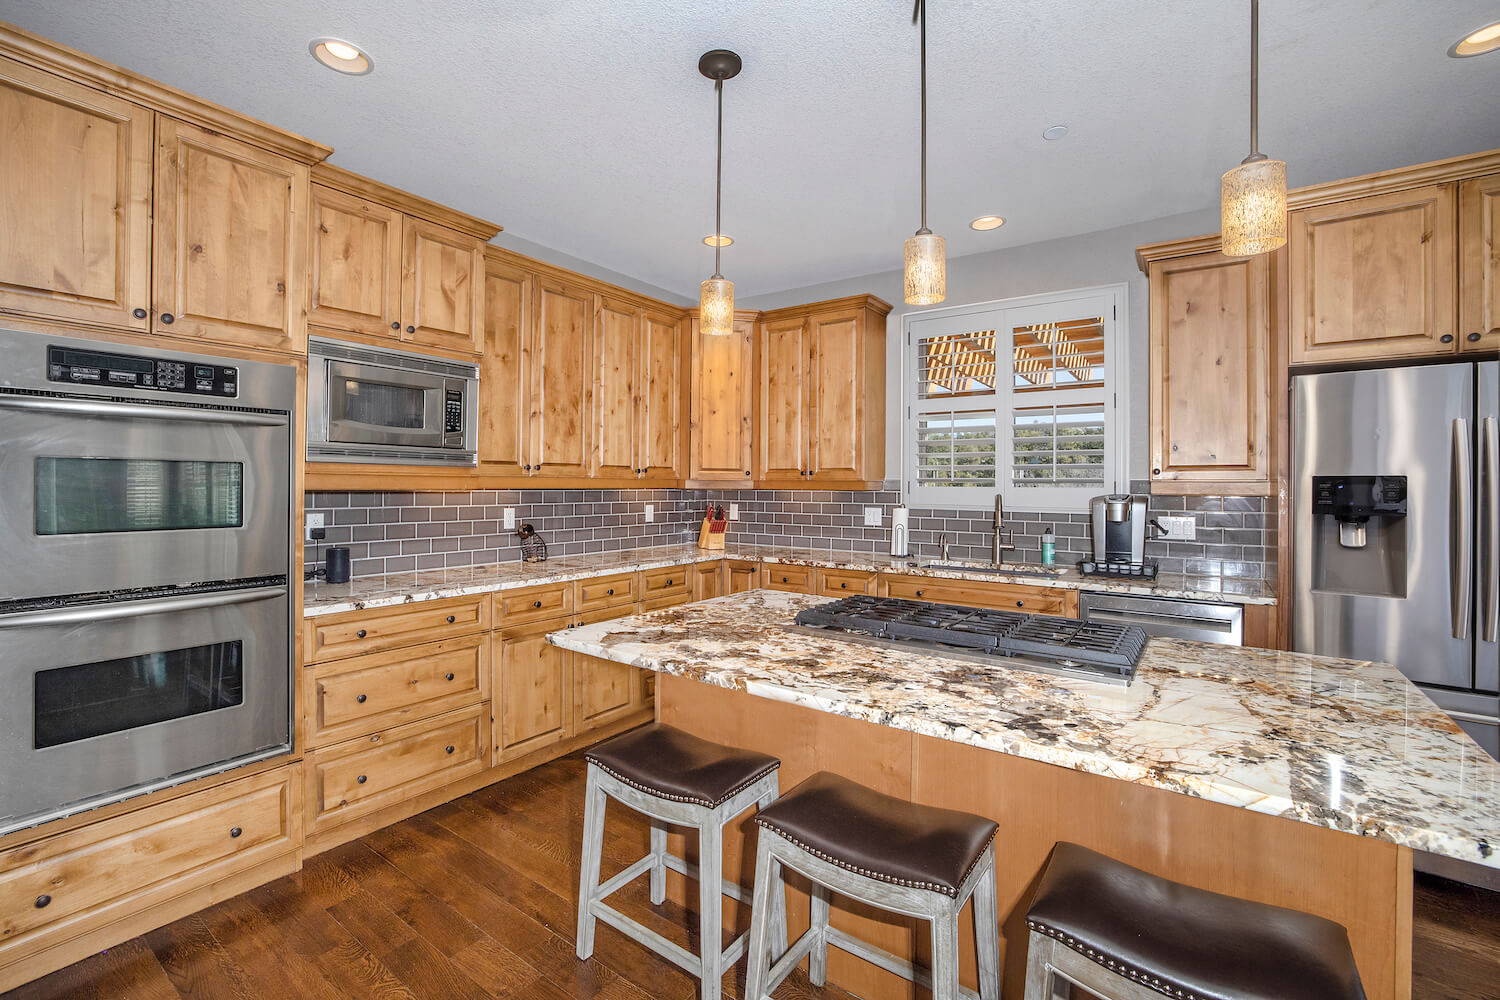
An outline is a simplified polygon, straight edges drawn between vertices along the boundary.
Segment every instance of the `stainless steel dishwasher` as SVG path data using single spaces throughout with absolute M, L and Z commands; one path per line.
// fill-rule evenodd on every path
M 1080 617 L 1085 621 L 1101 621 L 1140 626 L 1149 635 L 1239 646 L 1243 644 L 1243 609 L 1241 605 L 1112 593 L 1084 591 L 1080 597 Z

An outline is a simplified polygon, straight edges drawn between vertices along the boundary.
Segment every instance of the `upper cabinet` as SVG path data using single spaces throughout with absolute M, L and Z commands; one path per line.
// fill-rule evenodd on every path
M 752 412 L 755 330 L 758 313 L 737 311 L 732 335 L 704 335 L 694 314 L 690 321 L 691 378 L 689 483 L 753 486 L 752 455 Z
M 637 416 L 636 459 L 641 469 L 640 479 L 653 482 L 674 482 L 684 479 L 683 456 L 687 426 L 683 420 L 684 323 L 683 318 L 646 310 L 643 314 L 638 353 L 640 372 L 637 379 Z
M 588 475 L 599 480 L 630 481 L 632 485 L 675 482 L 683 478 L 680 465 L 681 321 L 602 294 L 598 300 L 593 358 L 592 455 Z
M 586 475 L 590 458 L 589 417 L 593 394 L 591 368 L 595 346 L 594 292 L 579 285 L 549 277 L 539 277 L 533 284 L 533 331 L 529 355 L 532 376 L 530 473 L 555 478 L 576 478 Z
M 885 319 L 892 307 L 870 296 L 863 296 L 762 313 L 757 351 L 756 406 L 757 484 L 787 488 L 810 484 L 844 488 L 881 481 L 885 474 Z
M 394 341 L 415 348 L 471 355 L 484 351 L 486 303 L 484 245 L 500 228 L 332 166 L 320 165 L 313 170 L 308 309 L 308 323 L 333 337 L 351 334 Z
M 1461 182 L 1459 193 L 1460 286 L 1460 318 L 1461 350 L 1500 350 L 1500 172 Z
M 141 331 L 149 329 L 152 147 L 153 113 L 147 109 L 6 59 L 0 59 L 0 121 L 5 122 L 5 140 L 0 146 L 0 234 L 0 311 Z
M 1151 261 L 1147 265 L 1150 294 L 1150 435 L 1152 492 L 1225 493 L 1233 495 L 1268 495 L 1271 491 L 1270 435 L 1273 422 L 1270 393 L 1272 363 L 1270 255 L 1232 259 L 1214 251 Z
M 529 475 L 530 458 L 529 449 L 531 367 L 529 360 L 533 276 L 530 272 L 505 262 L 486 257 L 484 346 L 479 387 L 479 459 L 481 472 L 506 477 Z
M 1450 353 L 1457 350 L 1457 217 L 1455 184 L 1444 183 L 1349 199 L 1292 211 L 1289 220 L 1289 262 L 1290 280 L 1289 359 L 1292 364 L 1344 363 Z

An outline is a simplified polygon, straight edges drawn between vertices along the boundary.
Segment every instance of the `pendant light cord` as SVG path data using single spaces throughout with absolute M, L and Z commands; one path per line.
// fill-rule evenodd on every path
M 920 122 L 921 225 L 918 235 L 931 233 L 927 225 L 927 83 L 926 60 L 926 27 L 925 0 L 916 0 L 914 19 L 918 21 L 920 26 L 920 84 L 921 106 Z
M 1251 44 L 1250 101 L 1251 144 L 1250 158 L 1260 158 L 1258 143 L 1258 46 L 1259 0 L 1251 0 Z
M 715 260 L 714 279 L 722 279 L 721 268 L 721 251 L 723 239 L 721 216 L 722 186 L 722 147 L 723 125 L 723 80 L 715 80 L 715 87 L 717 95 L 718 108 L 716 182 Z

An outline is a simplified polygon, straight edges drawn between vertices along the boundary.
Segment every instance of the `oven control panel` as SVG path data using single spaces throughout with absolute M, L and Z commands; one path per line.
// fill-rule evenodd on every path
M 55 346 L 48 346 L 48 380 L 53 382 L 125 388 L 141 388 L 198 395 L 233 398 L 238 395 L 238 371 L 237 367 L 72 349 Z

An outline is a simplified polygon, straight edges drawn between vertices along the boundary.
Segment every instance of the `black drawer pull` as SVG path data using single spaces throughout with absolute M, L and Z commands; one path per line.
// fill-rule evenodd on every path
M 230 829 L 229 834 L 232 839 L 238 839 L 242 834 L 242 829 L 237 826 Z
M 1454 342 L 1454 335 L 1450 334 L 1444 334 L 1439 338 L 1441 342 L 1446 344 Z
M 455 679 L 455 675 L 452 671 L 445 674 L 445 679 L 450 682 Z
M 132 314 L 136 319 L 143 319 L 147 317 L 148 313 L 146 309 L 142 308 L 135 308 Z
M 456 619 L 455 615 L 450 615 L 446 617 L 447 623 L 451 624 L 455 623 Z
M 445 749 L 446 753 L 450 755 L 455 752 L 455 745 L 448 745 Z
M 35 908 L 41 909 L 49 905 L 52 900 L 50 895 L 44 894 L 37 897 L 35 901 Z
M 367 700 L 367 694 L 359 694 L 356 698 L 357 703 L 364 704 Z
M 847 587 L 847 583 L 842 581 L 840 585 L 841 589 L 846 589 Z
M 173 314 L 169 313 L 161 313 L 160 318 L 161 322 L 169 325 L 174 322 L 175 318 Z
M 1024 607 L 1024 600 L 1016 600 L 1016 607 Z
M 533 602 L 533 607 L 538 609 L 542 607 L 542 600 L 537 600 Z
M 1478 342 L 1481 338 L 1481 334 L 1477 332 L 1474 332 L 1467 335 L 1467 340 L 1470 342 Z
M 607 596 L 613 596 L 615 592 L 614 588 L 607 588 Z
M 406 328 L 406 333 L 414 333 L 416 328 L 412 325 L 408 325 Z
M 674 585 L 675 581 L 672 579 L 666 579 L 666 586 L 670 587 Z
M 357 638 L 364 639 L 367 635 L 366 629 L 359 629 L 356 634 Z
M 781 578 L 781 582 L 786 583 L 790 582 L 789 581 L 788 577 L 784 576 Z
M 362 775 L 357 776 L 357 783 L 362 784 L 366 783 L 367 779 L 366 775 L 360 774 Z
M 400 325 L 399 321 L 391 322 L 391 329 L 400 331 Z
M 917 590 L 914 595 L 919 598 L 925 595 L 923 590 Z

